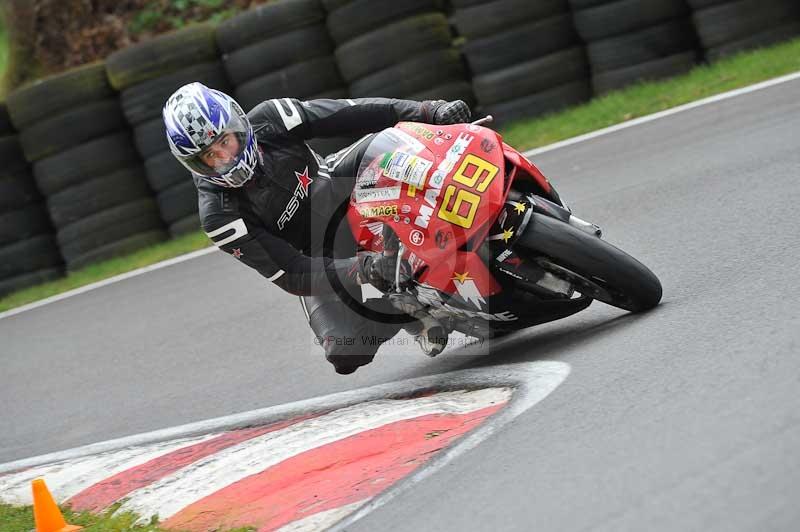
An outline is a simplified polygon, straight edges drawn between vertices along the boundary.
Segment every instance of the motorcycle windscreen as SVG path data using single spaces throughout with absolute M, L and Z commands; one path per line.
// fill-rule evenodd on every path
M 433 153 L 422 143 L 410 135 L 398 129 L 389 128 L 376 135 L 365 152 L 359 167 L 352 197 L 353 203 L 362 203 L 372 201 L 384 201 L 396 199 L 402 184 L 421 188 L 436 159 Z M 386 188 L 386 192 L 378 192 Z

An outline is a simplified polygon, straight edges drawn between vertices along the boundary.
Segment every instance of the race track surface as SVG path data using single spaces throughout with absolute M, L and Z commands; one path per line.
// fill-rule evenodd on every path
M 663 280 L 664 300 L 653 312 L 635 316 L 598 303 L 576 316 L 520 333 L 494 343 L 453 348 L 431 362 L 405 336 L 381 351 L 373 364 L 348 377 L 336 376 L 313 341 L 297 299 L 285 294 L 227 256 L 217 252 L 1 320 L 0 405 L 0 463 L 113 438 L 376 384 L 476 367 L 547 359 L 570 364 L 571 374 L 551 395 L 475 448 L 348 528 L 353 531 L 396 530 L 791 530 L 798 523 L 797 494 L 800 490 L 800 378 L 797 267 L 800 255 L 796 206 L 800 199 L 800 81 L 792 81 L 536 156 L 535 160 L 578 216 L 603 226 L 605 238 L 647 264 Z

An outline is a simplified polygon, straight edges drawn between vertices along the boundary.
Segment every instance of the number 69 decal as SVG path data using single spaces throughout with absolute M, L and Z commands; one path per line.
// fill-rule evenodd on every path
M 438 213 L 438 218 L 467 229 L 472 227 L 477 210 L 481 200 L 481 196 L 467 189 L 473 189 L 480 193 L 484 193 L 500 170 L 496 166 L 470 153 L 465 157 L 460 166 L 453 176 L 454 181 L 465 186 L 461 188 L 451 183 L 445 190 L 444 199 Z M 462 208 L 466 204 L 469 210 L 462 215 Z

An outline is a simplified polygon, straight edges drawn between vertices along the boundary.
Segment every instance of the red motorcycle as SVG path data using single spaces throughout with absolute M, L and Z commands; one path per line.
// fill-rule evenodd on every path
M 663 293 L 659 279 L 643 264 L 600 238 L 600 228 L 574 217 L 544 175 L 520 153 L 503 142 L 500 134 L 477 123 L 445 126 L 403 122 L 376 135 L 363 157 L 347 213 L 347 222 L 361 249 L 398 255 L 396 278 L 387 296 L 399 311 L 416 317 L 431 316 L 445 329 L 480 338 L 492 337 L 565 317 L 586 308 L 594 299 L 635 313 L 657 306 Z

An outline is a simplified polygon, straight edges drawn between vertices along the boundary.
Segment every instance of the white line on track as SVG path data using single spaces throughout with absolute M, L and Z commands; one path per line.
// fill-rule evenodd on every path
M 800 71 L 759 83 L 713 96 L 663 111 L 645 116 L 589 133 L 525 152 L 525 157 L 530 157 L 579 143 L 686 111 L 768 88 L 800 78 Z M 209 254 L 217 250 L 217 247 L 210 247 L 145 267 L 38 301 L 0 313 L 0 319 L 7 318 L 48 304 L 91 291 L 98 288 L 192 259 Z

